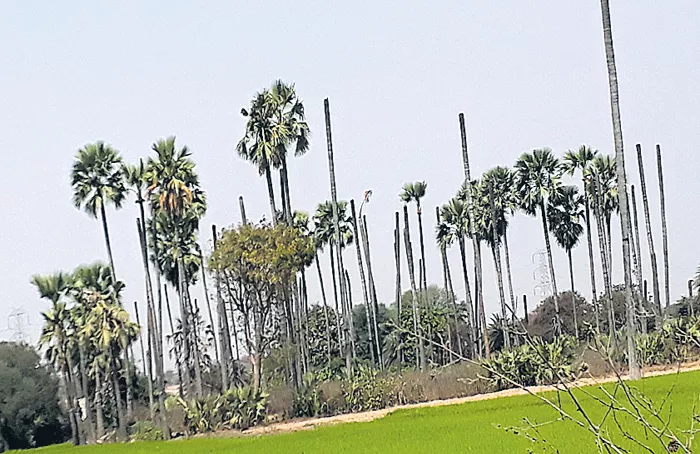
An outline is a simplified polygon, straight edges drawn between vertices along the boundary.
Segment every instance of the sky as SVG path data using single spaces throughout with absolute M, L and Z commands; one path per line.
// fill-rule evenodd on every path
M 153 1 L 95 2 L 0 2 L 0 142 L 3 196 L 0 202 L 0 340 L 16 337 L 19 312 L 25 340 L 36 343 L 47 303 L 40 300 L 29 278 L 107 259 L 100 222 L 73 207 L 69 175 L 77 149 L 100 139 L 114 146 L 128 163 L 150 156 L 152 142 L 171 135 L 191 149 L 209 205 L 201 226 L 205 251 L 210 248 L 210 225 L 228 226 L 239 222 L 238 195 L 244 196 L 249 219 L 269 218 L 266 185 L 254 167 L 237 156 L 234 147 L 245 131 L 240 109 L 259 91 L 279 78 L 293 83 L 304 102 L 312 136 L 309 154 L 289 162 L 292 208 L 313 212 L 318 203 L 330 197 L 323 113 L 323 98 L 330 99 L 339 198 L 360 200 L 366 188 L 374 191 L 367 213 L 378 299 L 391 303 L 394 294 L 393 224 L 403 183 L 424 179 L 429 184 L 424 203 L 428 282 L 442 284 L 441 258 L 434 244 L 434 209 L 455 194 L 463 178 L 457 113 L 465 113 L 473 176 L 497 165 L 512 165 L 523 152 L 549 146 L 559 155 L 584 143 L 609 154 L 614 149 L 599 2 L 591 0 L 468 2 L 314 2 L 303 0 L 293 2 Z M 672 300 L 682 297 L 698 265 L 700 212 L 691 208 L 699 190 L 697 145 L 700 141 L 700 33 L 700 3 L 692 1 L 613 0 L 611 6 L 629 182 L 639 184 L 634 144 L 643 144 L 652 227 L 659 267 L 663 271 L 660 215 L 654 144 L 663 146 Z M 132 197 L 122 210 L 107 209 L 118 277 L 126 282 L 125 301 L 128 308 L 145 299 L 142 266 L 135 223 L 138 213 Z M 512 219 L 509 234 L 515 293 L 537 302 L 534 256 L 545 247 L 539 219 L 518 214 Z M 484 290 L 487 313 L 498 311 L 498 294 L 492 256 L 484 251 Z M 574 253 L 576 287 L 586 298 L 591 295 L 585 237 Z M 554 245 L 555 274 L 560 290 L 570 287 L 565 253 Z M 344 256 L 353 282 L 354 301 L 362 301 L 354 248 Z M 448 252 L 457 295 L 464 295 L 457 247 Z M 622 282 L 619 233 L 614 233 L 614 282 Z M 311 301 L 321 298 L 315 270 L 307 273 Z M 650 276 L 646 232 L 641 224 L 644 276 Z M 418 257 L 415 209 L 411 209 L 414 256 Z M 330 281 L 327 252 L 321 258 L 327 286 Z M 598 289 L 603 287 L 598 263 Z

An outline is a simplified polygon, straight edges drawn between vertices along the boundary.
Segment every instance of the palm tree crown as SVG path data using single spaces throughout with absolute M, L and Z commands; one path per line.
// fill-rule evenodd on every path
M 550 230 L 553 234 L 557 242 L 562 248 L 568 252 L 572 250 L 578 243 L 584 231 L 581 221 L 584 219 L 583 197 L 579 194 L 577 186 L 563 186 L 555 196 L 551 198 L 548 207 L 548 214 Z
M 106 205 L 111 203 L 117 208 L 121 208 L 125 198 L 126 191 L 122 166 L 122 160 L 117 151 L 102 142 L 87 145 L 78 151 L 73 167 L 70 181 L 74 191 L 74 203 L 76 207 L 84 209 L 90 215 L 96 218 L 98 212 Z
M 527 214 L 534 215 L 537 207 L 547 202 L 548 198 L 555 194 L 561 184 L 561 177 L 563 169 L 560 163 L 549 148 L 535 149 L 532 153 L 523 153 L 516 163 L 515 167 L 516 173 L 516 185 L 521 207 Z

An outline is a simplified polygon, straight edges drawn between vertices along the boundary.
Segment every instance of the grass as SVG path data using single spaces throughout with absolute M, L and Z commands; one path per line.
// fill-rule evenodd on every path
M 234 453 L 238 454 L 251 453 L 425 453 L 429 452 L 494 453 L 542 452 L 543 445 L 533 443 L 521 434 L 515 434 L 505 428 L 525 427 L 524 418 L 528 418 L 532 423 L 545 424 L 539 428 L 541 435 L 562 453 L 597 453 L 593 438 L 588 432 L 567 421 L 557 421 L 557 412 L 533 396 L 516 396 L 468 403 L 459 405 L 396 411 L 381 419 L 365 423 L 349 423 L 293 433 L 255 437 L 223 438 L 205 438 L 168 442 L 148 442 L 94 446 L 78 448 L 66 445 L 39 449 L 40 454 L 79 454 Z M 664 414 L 671 412 L 671 426 L 679 436 L 690 427 L 693 408 L 699 402 L 700 386 L 700 371 L 648 378 L 631 384 L 659 405 L 671 390 Z M 665 452 L 660 443 L 627 417 L 621 417 L 621 424 L 655 452 Z M 604 426 L 612 438 L 631 452 L 649 452 L 626 440 L 610 417 Z M 583 406 L 598 424 L 605 413 L 605 408 L 578 390 Z M 561 398 L 562 405 L 569 413 L 579 418 L 568 396 L 546 393 L 547 398 L 554 400 Z M 588 391 L 600 396 L 602 391 L 588 387 Z M 616 385 L 610 384 L 605 387 L 612 391 Z

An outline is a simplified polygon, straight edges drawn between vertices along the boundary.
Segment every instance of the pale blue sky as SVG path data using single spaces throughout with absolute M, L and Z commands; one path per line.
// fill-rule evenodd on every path
M 193 152 L 210 205 L 203 230 L 238 222 L 237 197 L 244 194 L 251 219 L 268 213 L 265 184 L 252 166 L 235 156 L 234 146 L 244 130 L 239 112 L 255 92 L 278 78 L 294 82 L 305 103 L 313 138 L 309 154 L 289 164 L 293 208 L 310 211 L 329 195 L 322 98 L 330 97 L 340 198 L 360 198 L 366 188 L 375 191 L 367 210 L 379 296 L 385 302 L 394 298 L 393 212 L 401 207 L 397 195 L 404 182 L 421 179 L 429 182 L 425 203 L 429 282 L 442 283 L 439 255 L 433 246 L 434 206 L 445 202 L 458 189 L 462 176 L 457 113 L 465 111 L 474 175 L 498 164 L 512 165 L 521 152 L 548 145 L 558 154 L 584 143 L 610 153 L 612 141 L 599 1 L 518 1 L 493 2 L 118 2 L 0 2 L 0 148 L 5 196 L 0 199 L 0 339 L 8 339 L 7 316 L 14 307 L 29 312 L 31 340 L 36 340 L 40 325 L 39 311 L 46 308 L 28 282 L 32 274 L 65 270 L 106 257 L 100 224 L 72 206 L 69 173 L 75 151 L 86 143 L 102 139 L 117 148 L 129 162 L 148 155 L 152 141 L 173 134 Z M 672 299 L 686 293 L 686 283 L 698 266 L 698 213 L 693 204 L 699 191 L 697 145 L 700 141 L 700 33 L 700 4 L 695 1 L 612 0 L 612 9 L 630 182 L 638 182 L 634 143 L 644 143 L 654 233 L 661 270 L 661 237 L 653 145 L 658 142 L 664 146 L 670 245 Z M 121 212 L 108 211 L 118 276 L 127 282 L 126 299 L 129 307 L 143 296 L 142 270 L 135 228 L 136 207 L 130 202 Z M 518 214 L 510 231 L 516 293 L 533 295 L 532 254 L 544 246 L 539 220 Z M 590 293 L 585 244 L 575 252 L 577 286 L 586 297 Z M 485 264 L 487 311 L 494 312 L 499 304 L 490 253 Z M 555 248 L 555 263 L 560 289 L 569 287 L 565 253 Z M 457 249 L 450 252 L 456 288 L 463 295 Z M 358 274 L 353 250 L 345 258 L 352 277 Z M 315 272 L 309 272 L 311 297 L 319 298 Z M 616 281 L 620 281 L 619 241 L 614 245 Z M 642 241 L 646 272 L 649 264 L 646 241 Z M 360 300 L 360 285 L 355 281 L 355 300 Z

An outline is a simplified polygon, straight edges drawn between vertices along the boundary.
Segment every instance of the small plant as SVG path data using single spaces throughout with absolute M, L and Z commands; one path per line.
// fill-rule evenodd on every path
M 670 359 L 667 354 L 664 338 L 659 333 L 650 333 L 648 334 L 638 336 L 636 344 L 639 358 L 645 365 L 656 365 L 661 364 Z
M 379 409 L 385 407 L 385 394 L 384 389 L 386 384 L 385 380 L 379 377 L 377 370 L 371 368 L 363 365 L 360 365 L 352 376 L 347 378 L 345 398 L 348 409 L 353 412 L 358 412 Z
M 318 416 L 327 412 L 328 405 L 325 400 L 322 390 L 319 387 L 319 381 L 313 374 L 309 373 L 304 376 L 302 384 L 295 394 L 291 411 L 293 417 L 313 417 Z
M 203 398 L 187 400 L 178 397 L 175 402 L 182 410 L 184 414 L 184 425 L 188 434 L 206 433 L 218 429 L 218 416 L 220 404 L 219 399 L 211 396 Z
M 264 421 L 267 413 L 268 395 L 260 390 L 256 391 L 251 387 L 234 388 L 227 391 L 217 399 L 219 403 L 219 410 L 221 414 L 221 420 L 224 425 L 233 428 L 243 430 L 247 429 Z

